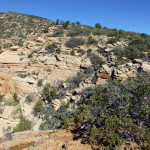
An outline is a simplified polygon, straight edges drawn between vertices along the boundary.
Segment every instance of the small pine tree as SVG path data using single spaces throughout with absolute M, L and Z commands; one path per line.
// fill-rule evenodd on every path
M 101 29 L 102 27 L 100 23 L 96 23 L 95 26 L 96 28 Z
M 41 111 L 43 107 L 43 101 L 40 100 L 36 102 L 35 108 L 34 108 L 36 112 L 41 112 Z
M 57 25 L 61 24 L 60 23 L 60 20 L 58 18 L 55 23 Z
M 70 24 L 70 21 L 66 21 L 63 25 L 63 28 L 66 29 L 67 29 Z
M 22 116 L 19 123 L 13 130 L 13 132 L 19 132 L 29 130 L 31 129 L 31 122 L 27 119 L 23 117 Z
M 76 25 L 80 25 L 82 24 L 78 21 L 76 21 Z
M 73 49 L 70 53 L 70 55 L 74 56 L 75 55 L 75 51 Z

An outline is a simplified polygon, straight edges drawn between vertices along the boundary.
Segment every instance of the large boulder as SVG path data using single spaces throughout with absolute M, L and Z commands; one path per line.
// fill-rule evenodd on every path
M 144 62 L 143 61 L 142 66 L 143 71 L 148 72 L 150 72 L 150 63 L 146 62 Z

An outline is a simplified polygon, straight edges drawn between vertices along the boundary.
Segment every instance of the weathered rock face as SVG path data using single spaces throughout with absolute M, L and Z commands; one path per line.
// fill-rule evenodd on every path
M 10 97 L 15 93 L 21 93 L 22 91 L 22 89 L 16 81 L 11 78 L 11 76 L 7 76 L 6 74 L 0 74 L 0 95 L 4 95 L 6 97 Z
M 6 141 L 5 137 L 4 139 L 3 137 L 3 141 L 0 145 L 0 149 L 6 148 L 11 149 L 15 149 L 19 150 L 26 149 L 34 148 L 38 150 L 50 150 L 48 149 L 55 150 L 59 150 L 63 149 L 72 150 L 92 150 L 92 148 L 90 145 L 81 143 L 81 140 L 73 140 L 73 135 L 70 130 L 69 128 L 68 130 L 56 131 L 40 131 L 36 132 L 30 131 L 19 133 L 12 134 L 13 141 Z
M 20 56 L 15 53 L 8 51 L 6 51 L 1 54 L 0 55 L 0 64 L 16 64 L 21 63 L 20 58 Z
M 150 72 L 150 67 L 149 62 L 141 62 L 141 60 L 139 65 L 139 62 L 133 64 L 132 62 L 131 62 L 121 65 L 110 67 L 106 64 L 102 65 L 102 66 L 97 74 L 97 77 L 100 78 L 102 78 L 97 80 L 102 81 L 101 79 L 107 79 L 112 77 L 112 75 L 114 79 L 119 79 L 117 80 L 123 81 L 130 77 L 135 77 L 138 71 L 139 72 L 143 71 L 146 72 Z

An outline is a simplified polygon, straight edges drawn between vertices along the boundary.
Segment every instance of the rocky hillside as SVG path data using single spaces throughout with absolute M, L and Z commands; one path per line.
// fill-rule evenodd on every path
M 35 16 L 22 14 L 14 12 L 9 12 L 7 13 L 0 13 L 0 43 L 1 47 L 9 47 L 12 45 L 16 44 L 20 46 L 22 46 L 23 42 L 23 38 L 24 39 L 31 33 L 38 32 L 36 31 L 41 31 L 42 29 L 46 29 L 54 23 L 51 21 L 50 20 Z
M 54 22 L 38 17 L 11 12 L 0 14 L 1 25 L 0 54 L 0 125 L 1 147 L 10 147 L 13 145 L 18 145 L 19 134 L 15 133 L 29 130 L 29 134 L 34 134 L 39 133 L 33 142 L 29 142 L 31 147 L 36 143 L 36 147 L 39 139 L 41 142 L 40 134 L 45 133 L 38 130 L 52 130 L 56 129 L 58 130 L 68 128 L 70 126 L 74 126 L 78 125 L 71 136 L 75 136 L 71 142 L 75 142 L 74 147 L 81 142 L 88 145 L 80 145 L 88 149 L 99 149 L 113 149 L 118 147 L 127 149 L 135 147 L 138 149 L 147 148 L 149 132 L 149 117 L 150 84 L 150 78 L 149 74 L 150 70 L 150 36 L 145 34 L 141 34 L 114 29 L 102 28 L 100 24 L 96 24 L 96 28 L 82 25 L 78 22 L 74 23 L 58 21 Z M 55 139 L 42 136 L 45 140 L 43 146 L 50 141 Z M 58 136 L 57 142 L 59 146 L 63 143 Z M 13 133 L 17 134 L 16 139 L 11 137 Z

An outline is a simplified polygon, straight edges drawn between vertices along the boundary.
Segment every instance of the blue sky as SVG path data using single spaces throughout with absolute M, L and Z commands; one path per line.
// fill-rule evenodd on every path
M 104 26 L 111 28 L 123 29 L 127 31 L 133 31 L 137 32 L 150 34 L 150 0 L 0 0 L 0 12 L 14 11 L 17 12 L 28 14 L 35 15 L 50 19 L 54 21 L 58 18 L 65 21 L 70 20 L 71 22 L 80 21 L 82 25 L 83 24 L 94 26 L 96 22 L 97 23 L 101 23 L 103 27 Z

